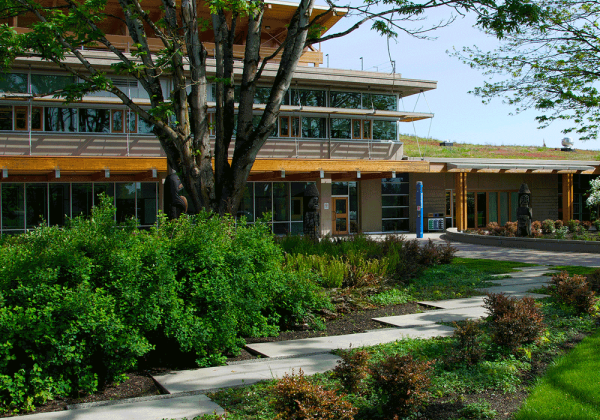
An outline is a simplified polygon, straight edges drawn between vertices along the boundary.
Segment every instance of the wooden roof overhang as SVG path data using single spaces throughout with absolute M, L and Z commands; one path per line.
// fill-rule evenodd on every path
M 559 161 L 554 161 L 518 160 L 508 160 L 505 162 L 494 162 L 486 163 L 482 158 L 480 162 L 451 162 L 431 161 L 430 172 L 469 173 L 497 173 L 520 174 L 600 174 L 600 162 Z
M 113 181 L 129 182 L 138 181 L 157 181 L 167 170 L 167 158 L 121 157 L 81 157 L 59 156 L 19 156 L 0 156 L 0 182 L 43 182 L 54 181 L 58 182 Z M 253 167 L 248 181 L 308 181 L 326 177 L 338 181 L 391 178 L 394 173 L 407 172 L 429 172 L 429 163 L 425 161 L 346 160 L 324 159 L 257 159 Z

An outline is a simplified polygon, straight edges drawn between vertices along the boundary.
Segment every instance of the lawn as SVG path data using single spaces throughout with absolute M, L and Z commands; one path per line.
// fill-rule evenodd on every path
M 515 416 L 515 420 L 550 420 L 575 419 L 580 420 L 600 418 L 600 353 L 600 332 L 584 339 L 573 351 L 558 359 L 548 370 L 535 387 L 521 409 Z

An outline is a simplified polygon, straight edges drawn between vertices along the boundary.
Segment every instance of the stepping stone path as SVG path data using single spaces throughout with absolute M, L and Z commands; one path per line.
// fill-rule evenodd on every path
M 300 368 L 308 375 L 333 369 L 340 358 L 332 354 L 331 350 L 362 347 L 392 342 L 405 338 L 427 338 L 452 335 L 455 329 L 438 323 L 481 318 L 487 316 L 482 295 L 477 297 L 437 301 L 423 301 L 418 303 L 433 308 L 422 313 L 378 318 L 373 320 L 395 327 L 378 329 L 356 334 L 254 344 L 246 345 L 247 350 L 266 358 L 232 363 L 226 366 L 171 372 L 153 378 L 171 394 L 130 400 L 109 402 L 88 405 L 84 409 L 31 415 L 26 417 L 37 420 L 97 420 L 108 418 L 119 420 L 131 420 L 143 418 L 149 420 L 191 418 L 203 414 L 222 413 L 223 409 L 202 394 L 210 390 L 242 386 L 273 378 L 280 378 L 287 373 L 297 372 Z M 544 273 L 554 272 L 548 266 L 525 267 L 507 277 L 499 274 L 496 286 L 479 289 L 483 292 L 503 293 L 515 297 L 530 296 L 534 298 L 542 298 L 548 295 L 527 293 L 532 289 L 539 289 L 551 280 Z

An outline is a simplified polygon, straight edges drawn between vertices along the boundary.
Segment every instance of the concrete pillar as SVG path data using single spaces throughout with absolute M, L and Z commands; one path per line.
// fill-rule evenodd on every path
M 573 219 L 574 213 L 573 203 L 574 199 L 573 186 L 573 174 L 562 174 L 562 196 L 563 222 L 567 222 Z
M 456 226 L 458 231 L 463 231 L 467 229 L 467 173 L 460 172 L 455 174 L 456 207 Z
M 325 178 L 319 179 L 317 183 L 317 187 L 319 191 L 320 198 L 320 213 L 321 235 L 332 235 L 332 182 L 330 174 L 325 174 Z

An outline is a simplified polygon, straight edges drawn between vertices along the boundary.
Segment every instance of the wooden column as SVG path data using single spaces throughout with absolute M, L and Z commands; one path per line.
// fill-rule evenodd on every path
M 455 174 L 455 181 L 456 203 L 456 226 L 458 231 L 463 231 L 467 229 L 467 173 L 460 172 Z
M 573 174 L 562 174 L 562 203 L 563 217 L 562 219 L 565 223 L 573 219 L 574 212 L 573 203 L 574 198 L 573 187 Z

